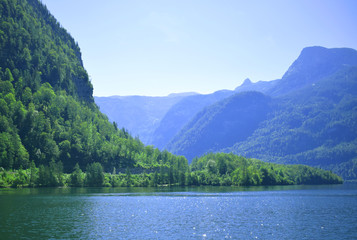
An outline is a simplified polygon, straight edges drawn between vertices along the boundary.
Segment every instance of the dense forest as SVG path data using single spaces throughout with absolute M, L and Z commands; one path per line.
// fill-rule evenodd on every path
M 47 166 L 41 165 L 38 169 L 33 162 L 30 168 L 25 170 L 20 169 L 13 172 L 0 171 L 0 187 L 26 187 L 30 186 L 45 187 L 67 186 L 78 187 L 87 186 L 104 187 L 135 187 L 180 186 L 200 186 L 204 185 L 221 186 L 249 186 L 272 185 L 313 184 L 337 184 L 342 183 L 342 179 L 332 172 L 302 165 L 287 165 L 268 163 L 254 159 L 249 159 L 232 154 L 218 153 L 214 154 L 208 154 L 200 158 L 195 158 L 190 167 L 187 164 L 187 160 L 183 158 L 168 165 L 162 164 L 155 168 L 149 169 L 131 168 L 126 168 L 125 173 L 119 172 L 114 168 L 112 173 L 106 173 L 101 164 L 97 162 L 87 165 L 84 173 L 77 163 L 71 173 L 65 174 L 62 171 L 63 167 L 60 162 L 56 163 L 53 161 Z
M 268 164 L 231 155 L 208 155 L 195 161 L 190 168 L 185 157 L 173 155 L 167 151 L 160 151 L 152 146 L 146 146 L 137 138 L 133 138 L 124 128 L 119 129 L 116 123 L 110 123 L 105 115 L 100 112 L 93 100 L 93 88 L 87 73 L 83 66 L 79 47 L 75 41 L 38 0 L 0 0 L 0 174 L 0 186 L 128 186 L 187 185 L 246 185 L 279 184 L 340 183 L 341 179 L 329 172 L 301 166 L 289 167 Z M 222 162 L 223 158 L 226 169 L 221 168 Z
M 44 6 L 37 0 L 22 1 L 0 0 L 0 50 L 1 54 L 0 61 L 0 166 L 6 169 L 28 168 L 33 160 L 36 166 L 47 165 L 52 161 L 62 163 L 65 172 L 71 172 L 76 163 L 84 170 L 88 164 L 95 162 L 101 163 L 105 171 L 112 171 L 114 167 L 120 169 L 142 165 L 168 164 L 180 158 L 168 153 L 162 153 L 152 147 L 145 147 L 140 140 L 131 137 L 125 129 L 118 129 L 116 124 L 111 124 L 94 103 L 92 95 L 92 86 L 82 63 L 80 49 L 73 39 L 60 25 Z

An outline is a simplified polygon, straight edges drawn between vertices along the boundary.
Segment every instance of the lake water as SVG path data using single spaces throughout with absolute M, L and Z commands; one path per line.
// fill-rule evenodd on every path
M 357 239 L 357 184 L 345 184 L 343 185 L 308 186 L 257 187 L 243 188 L 217 187 L 177 188 L 85 188 L 49 189 L 0 189 L 0 239 L 147 239 Z

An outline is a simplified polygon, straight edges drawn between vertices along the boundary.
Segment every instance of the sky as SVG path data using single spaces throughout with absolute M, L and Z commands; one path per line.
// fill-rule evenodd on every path
M 247 77 L 253 82 L 280 79 L 305 46 L 323 46 L 328 48 L 341 47 L 357 48 L 357 1 L 353 0 L 250 0 L 102 0 L 42 0 L 53 15 L 78 43 L 81 49 L 84 64 L 93 85 L 95 96 L 130 95 L 163 96 L 173 93 L 187 92 L 208 93 L 223 89 L 233 89 L 240 85 Z

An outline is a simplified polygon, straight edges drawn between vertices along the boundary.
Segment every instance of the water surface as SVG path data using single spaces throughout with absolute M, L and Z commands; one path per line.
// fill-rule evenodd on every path
M 345 184 L 343 185 L 308 186 L 255 187 L 245 188 L 219 187 L 175 188 L 95 188 L 0 189 L 0 239 L 17 239 L 21 238 L 34 239 L 192 239 L 357 239 L 357 184 Z

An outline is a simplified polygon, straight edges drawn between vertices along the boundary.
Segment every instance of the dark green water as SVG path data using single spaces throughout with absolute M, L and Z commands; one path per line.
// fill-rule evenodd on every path
M 299 186 L 236 188 L 224 187 L 189 188 L 138 188 L 128 189 L 124 188 L 48 189 L 0 189 L 0 239 L 158 239 L 357 239 L 357 184 L 345 184 L 343 185 L 317 186 Z

